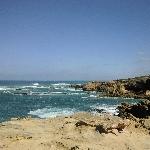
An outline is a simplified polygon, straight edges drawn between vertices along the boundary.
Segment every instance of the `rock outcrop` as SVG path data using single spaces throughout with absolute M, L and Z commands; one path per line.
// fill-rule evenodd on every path
M 119 97 L 138 98 L 146 99 L 150 99 L 150 76 L 140 76 L 142 77 L 138 77 L 126 79 L 115 80 L 106 82 L 102 81 L 97 81 L 89 82 L 85 84 L 78 86 L 80 85 L 74 85 L 75 88 L 81 88 L 85 91 L 96 91 L 101 93 L 101 96 Z
M 141 101 L 141 102 L 137 104 L 131 105 L 124 103 L 120 104 L 122 105 L 117 107 L 119 113 L 118 116 L 124 119 L 129 119 L 134 121 L 135 123 L 136 121 L 135 128 L 143 128 L 149 131 L 149 135 L 150 133 L 150 101 L 148 100 L 144 101 Z
M 89 123 L 79 120 L 81 121 L 79 121 L 74 125 L 77 127 L 86 126 L 93 127 L 96 129 L 94 130 L 100 133 L 100 134 L 104 133 L 106 134 L 111 133 L 116 134 L 115 131 L 120 132 L 124 130 L 124 128 L 128 126 L 129 124 L 129 122 L 127 121 L 117 122 L 113 123 L 115 122 L 112 123 L 112 121 L 110 124 L 106 123 L 108 124 L 104 123 L 101 124 L 97 123 L 99 124 L 93 123 Z
M 142 101 L 139 103 L 138 104 L 130 105 L 126 103 L 122 103 L 120 107 L 119 105 L 117 108 L 119 113 L 118 116 L 124 118 L 134 119 L 134 117 L 139 118 L 148 118 L 150 115 L 150 101 L 146 100 L 148 101 Z

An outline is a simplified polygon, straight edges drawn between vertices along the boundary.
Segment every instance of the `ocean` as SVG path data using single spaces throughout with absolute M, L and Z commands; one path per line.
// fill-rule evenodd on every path
M 140 100 L 119 98 L 97 97 L 97 92 L 86 92 L 79 89 L 75 89 L 70 87 L 71 84 L 82 84 L 85 82 L 83 81 L 35 81 L 0 81 L 0 122 L 7 121 L 12 118 L 30 116 L 34 117 L 43 118 L 72 115 L 77 112 L 90 112 L 94 114 L 98 114 L 97 113 L 96 109 L 103 109 L 102 113 L 107 113 L 116 114 L 117 112 L 116 107 L 123 102 L 134 103 L 138 102 Z

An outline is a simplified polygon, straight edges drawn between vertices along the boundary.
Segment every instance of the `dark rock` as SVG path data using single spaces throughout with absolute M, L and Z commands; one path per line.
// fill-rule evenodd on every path
M 84 88 L 83 87 L 83 85 L 75 84 L 70 85 L 71 88 L 80 89 Z
M 76 127 L 80 126 L 84 126 L 82 125 L 87 126 L 89 125 L 85 122 L 83 121 L 82 121 L 78 121 L 75 125 Z
M 70 150 L 76 150 L 80 148 L 78 146 L 74 146 L 73 148 L 72 146 Z
M 123 118 L 128 118 L 130 119 L 134 117 L 139 118 L 148 118 L 146 117 L 150 116 L 150 101 L 146 100 L 148 101 L 141 101 L 140 103 L 133 105 L 129 105 L 125 103 L 121 104 L 122 105 L 117 107 L 117 108 L 119 111 L 118 110 L 119 114 L 117 115 Z
M 96 109 L 92 109 L 92 111 L 96 111 L 97 113 L 101 113 L 105 111 L 104 109 L 98 109 L 94 108 Z
M 108 133 L 107 129 L 102 125 L 97 125 L 95 129 L 97 131 L 101 134 L 102 133 Z
M 16 91 L 18 91 L 23 90 L 21 88 L 17 88 Z

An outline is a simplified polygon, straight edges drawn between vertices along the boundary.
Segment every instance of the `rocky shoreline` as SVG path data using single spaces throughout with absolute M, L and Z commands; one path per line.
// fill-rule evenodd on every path
M 150 121 L 145 121 L 149 123 L 148 127 L 146 124 L 146 127 L 143 123 L 145 120 L 150 118 L 150 75 L 147 76 L 144 76 L 132 78 L 116 80 L 109 81 L 107 82 L 99 81 L 95 81 L 89 82 L 85 84 L 81 85 L 73 85 L 76 89 L 79 88 L 85 91 L 95 91 L 99 97 L 105 97 L 103 96 L 110 97 L 115 97 L 132 98 L 141 99 L 142 101 L 137 104 L 134 104 L 130 105 L 127 103 L 122 103 L 120 104 L 122 105 L 117 107 L 118 113 L 118 117 L 122 118 L 123 119 L 129 119 L 135 121 L 138 125 L 140 124 L 141 126 L 141 121 L 144 128 L 148 128 L 146 129 L 149 130 L 149 135 L 150 133 Z M 101 110 L 98 110 L 96 111 L 101 113 Z M 143 119 L 142 121 L 139 119 Z
M 145 99 L 149 99 L 150 101 L 150 75 L 146 76 L 144 76 L 132 78 L 124 79 L 114 80 L 106 82 L 102 81 L 94 81 L 90 82 L 80 85 L 71 85 L 71 87 L 73 87 L 76 89 L 80 88 L 81 89 L 85 91 L 95 91 L 97 92 L 99 96 L 116 97 L 132 98 Z
M 82 112 L 70 116 L 45 119 L 31 118 L 32 117 L 22 118 L 15 118 L 10 121 L 0 123 L 0 149 L 7 150 L 35 150 L 33 149 L 40 150 L 79 150 L 97 150 L 101 149 L 106 150 L 113 150 L 111 149 L 120 150 L 146 150 L 150 149 L 150 101 L 142 101 L 137 104 L 131 105 L 124 103 L 117 108 L 119 113 L 118 116 L 113 116 L 109 114 L 105 114 L 101 113 L 94 115 L 90 113 L 86 113 Z
M 113 150 L 111 149 L 120 150 L 146 150 L 150 149 L 150 100 L 144 100 L 139 103 L 131 105 L 124 103 L 117 107 L 118 111 L 118 116 L 113 116 L 109 114 L 105 113 L 101 113 L 100 109 L 96 115 L 89 113 L 80 112 L 70 116 L 64 117 L 59 117 L 46 119 L 30 118 L 32 117 L 22 118 L 16 118 L 9 121 L 0 123 L 0 149 L 7 150 L 49 150 L 91 150 Z M 71 85 L 75 88 L 80 88 L 86 91 L 95 91 L 102 95 L 99 96 L 122 97 L 132 97 L 136 98 L 149 99 L 150 95 L 150 75 L 141 77 L 123 80 L 116 80 L 108 82 L 90 82 L 86 84 L 82 85 Z

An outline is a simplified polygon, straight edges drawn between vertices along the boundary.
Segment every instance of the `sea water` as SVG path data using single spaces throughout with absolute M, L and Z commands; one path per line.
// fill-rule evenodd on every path
M 116 107 L 123 102 L 135 103 L 139 100 L 132 99 L 114 98 L 101 97 L 97 97 L 97 92 L 90 92 L 82 91 L 82 89 L 77 89 L 71 88 L 71 84 L 83 84 L 83 81 L 37 81 L 0 81 L 0 122 L 9 120 L 15 117 L 23 117 L 31 115 L 33 117 L 46 118 L 51 117 L 64 116 L 71 115 L 77 112 L 90 112 L 94 114 L 97 113 L 95 109 L 102 109 L 103 113 L 107 113 L 114 114 L 117 112 Z

